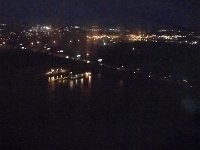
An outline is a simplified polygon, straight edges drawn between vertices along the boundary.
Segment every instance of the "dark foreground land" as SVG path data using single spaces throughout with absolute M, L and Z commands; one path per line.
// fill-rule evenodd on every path
M 113 149 L 156 150 L 154 149 L 171 150 L 196 150 L 200 148 L 200 124 L 199 79 L 198 75 L 199 57 L 199 53 L 197 49 L 192 52 L 187 49 L 181 51 L 184 55 L 179 55 L 180 50 L 175 50 L 171 53 L 165 50 L 165 55 L 161 54 L 159 58 L 164 57 L 172 58 L 171 63 L 164 61 L 169 59 L 162 58 L 161 60 L 167 69 L 160 70 L 155 67 L 160 68 L 159 63 L 155 61 L 149 62 L 156 59 L 149 59 L 150 55 L 143 55 L 139 51 L 137 56 L 138 60 L 131 67 L 135 68 L 143 66 L 145 68 L 140 77 L 132 78 L 131 73 L 120 73 L 102 69 L 97 67 L 63 59 L 39 53 L 27 53 L 12 51 L 1 51 L 0 56 L 0 140 L 0 149 L 5 150 L 15 150 L 19 149 L 24 150 L 41 150 L 92 149 L 102 150 Z M 61 67 L 59 66 L 75 71 L 92 71 L 91 79 L 62 82 L 48 82 L 48 77 L 43 75 L 50 67 Z M 152 69 L 158 77 L 167 72 L 176 74 L 179 77 L 187 78 L 192 87 L 177 83 L 175 79 L 168 83 L 168 80 L 148 79 L 146 76 Z M 139 62 L 139 58 L 145 57 L 149 56 L 146 62 Z M 106 62 L 114 64 L 114 57 L 112 62 Z M 177 62 L 177 56 L 180 61 Z

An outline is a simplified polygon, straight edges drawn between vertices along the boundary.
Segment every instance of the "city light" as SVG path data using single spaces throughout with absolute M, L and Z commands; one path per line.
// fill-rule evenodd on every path
M 47 26 L 45 28 L 48 30 L 52 29 L 51 28 Z
M 0 24 L 0 68 L 1 72 L 0 87 L 1 118 L 0 123 L 1 144 L 2 150 L 22 149 L 43 150 L 59 149 L 108 150 L 117 149 L 146 150 L 200 150 L 200 43 L 200 0 L 153 0 L 38 0 L 0 0 L 0 21 L 9 24 Z
M 103 60 L 102 59 L 98 59 L 98 62 L 102 62 Z
M 187 83 L 188 81 L 187 80 L 183 80 L 183 82 Z

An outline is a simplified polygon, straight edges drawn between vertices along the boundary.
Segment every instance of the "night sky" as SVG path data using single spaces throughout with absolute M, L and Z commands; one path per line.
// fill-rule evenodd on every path
M 0 23 L 6 23 L 10 22 L 19 23 L 60 23 L 67 24 L 90 25 L 99 25 L 116 26 L 120 25 L 132 27 L 158 27 L 163 26 L 187 28 L 196 29 L 200 29 L 200 4 L 199 0 L 31 0 L 0 0 Z

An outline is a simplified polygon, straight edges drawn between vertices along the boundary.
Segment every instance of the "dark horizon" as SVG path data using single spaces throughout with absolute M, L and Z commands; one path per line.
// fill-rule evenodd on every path
M 21 0 L 17 2 L 10 0 L 0 0 L 1 7 L 0 12 L 1 17 L 0 22 L 3 23 L 14 23 L 43 24 L 68 24 L 85 26 L 89 25 L 112 26 L 119 26 L 141 28 L 160 28 L 164 27 L 174 28 L 178 28 L 199 30 L 200 24 L 199 2 L 195 0 L 189 1 L 184 0 L 180 1 L 175 0 L 175 1 L 170 0 L 161 2 L 157 0 L 153 1 L 143 0 L 136 0 L 132 1 L 128 0 L 123 1 L 117 0 L 103 0 L 99 1 L 95 0 L 91 1 L 69 0 L 66 1 L 62 0 L 56 1 L 48 0 L 41 1 L 37 0 L 33 1 Z

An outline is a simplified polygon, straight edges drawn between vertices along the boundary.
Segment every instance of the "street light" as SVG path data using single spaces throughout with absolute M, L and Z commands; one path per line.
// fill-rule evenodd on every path
M 101 59 L 97 59 L 99 60 L 97 61 L 101 63 L 103 60 Z

